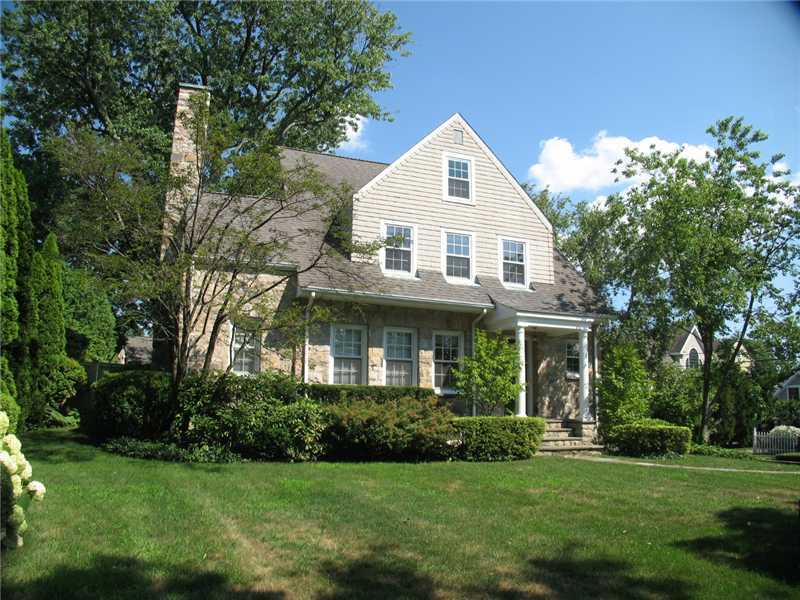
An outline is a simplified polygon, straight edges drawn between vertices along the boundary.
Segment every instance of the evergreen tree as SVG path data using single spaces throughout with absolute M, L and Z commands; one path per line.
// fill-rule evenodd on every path
M 19 251 L 18 238 L 17 197 L 19 192 L 10 144 L 4 128 L 0 133 L 0 149 L 2 165 L 0 200 L 0 341 L 3 348 L 16 340 L 19 333 L 16 293 L 17 285 L 17 263 Z
M 108 361 L 112 359 L 116 349 L 116 321 L 112 306 L 99 279 L 87 270 L 65 266 L 64 277 L 65 323 L 67 339 L 67 353 L 71 358 L 82 361 Z

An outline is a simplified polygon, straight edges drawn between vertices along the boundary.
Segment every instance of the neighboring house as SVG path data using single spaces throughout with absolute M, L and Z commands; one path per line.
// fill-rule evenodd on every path
M 696 326 L 692 326 L 691 329 L 681 328 L 677 329 L 667 356 L 664 360 L 671 360 L 683 368 L 700 368 L 705 362 L 705 354 L 701 337 Z M 736 363 L 742 369 L 750 371 L 752 367 L 752 359 L 744 344 L 736 356 Z M 714 353 L 718 351 L 720 343 L 715 340 L 714 347 Z
M 293 369 L 306 381 L 336 384 L 411 385 L 426 387 L 446 397 L 454 393 L 453 370 L 471 350 L 476 327 L 501 335 L 518 346 L 521 366 L 519 378 L 525 387 L 514 408 L 517 415 L 537 415 L 571 422 L 585 438 L 594 433 L 593 374 L 596 369 L 596 328 L 607 312 L 581 276 L 555 248 L 552 225 L 490 149 L 460 114 L 453 115 L 391 164 L 345 158 L 327 154 L 286 149 L 281 156 L 287 168 L 307 160 L 333 183 L 348 185 L 353 191 L 352 236 L 358 241 L 390 240 L 376 258 L 328 256 L 315 269 L 299 274 L 275 291 L 275 310 L 289 302 L 328 303 L 337 308 L 336 322 L 308 327 L 301 360 L 293 360 L 278 349 L 270 331 L 248 336 L 259 324 L 250 322 L 223 332 L 214 355 L 213 367 L 247 373 L 266 368 Z M 290 243 L 278 262 L 301 271 L 311 258 L 308 250 L 324 240 L 326 232 L 313 213 L 305 213 L 278 225 Z M 176 169 L 188 154 L 189 138 L 176 118 L 172 165 Z M 195 87 L 187 86 L 180 89 L 178 113 L 184 108 Z M 467 414 L 471 409 L 453 400 L 453 409 Z
M 800 369 L 779 385 L 774 394 L 774 398 L 782 400 L 787 400 L 800 401 Z
M 153 338 L 149 336 L 132 336 L 127 338 L 125 345 L 118 353 L 114 362 L 125 364 L 148 365 L 152 363 L 153 347 Z

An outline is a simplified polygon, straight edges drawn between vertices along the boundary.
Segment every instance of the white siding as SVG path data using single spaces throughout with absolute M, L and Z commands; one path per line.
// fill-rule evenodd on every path
M 381 220 L 417 225 L 417 269 L 441 271 L 441 229 L 474 233 L 476 275 L 498 276 L 498 235 L 527 242 L 529 279 L 538 282 L 553 283 L 553 248 L 552 235 L 539 215 L 483 150 L 466 124 L 455 118 L 397 165 L 379 181 L 357 197 L 353 210 L 353 234 L 357 241 L 372 241 L 381 236 Z M 474 205 L 443 200 L 444 157 L 447 153 L 470 158 L 474 166 L 472 194 Z M 453 142 L 453 129 L 461 129 L 464 133 L 462 146 Z

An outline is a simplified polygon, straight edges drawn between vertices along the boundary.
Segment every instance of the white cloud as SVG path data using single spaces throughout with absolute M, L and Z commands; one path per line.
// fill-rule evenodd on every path
M 368 147 L 368 143 L 364 136 L 365 131 L 368 119 L 360 114 L 356 119 L 355 124 L 348 123 L 345 130 L 346 140 L 339 145 L 338 149 L 348 152 L 364 150 Z
M 685 157 L 699 161 L 705 159 L 706 152 L 712 149 L 706 145 L 679 144 L 651 136 L 636 141 L 624 136 L 609 136 L 606 131 L 600 131 L 594 138 L 590 147 L 577 152 L 568 139 L 557 137 L 551 138 L 540 143 L 540 153 L 537 162 L 529 167 L 528 175 L 542 187 L 548 186 L 553 192 L 565 192 L 578 189 L 597 190 L 615 185 L 616 175 L 611 172 L 618 160 L 624 158 L 624 150 L 628 147 L 634 147 L 646 153 L 653 146 L 663 152 L 671 152 L 680 149 Z M 618 183 L 626 183 L 623 179 Z

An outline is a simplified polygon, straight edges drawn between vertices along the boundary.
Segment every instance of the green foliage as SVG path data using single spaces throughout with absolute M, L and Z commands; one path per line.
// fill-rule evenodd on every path
M 0 127 L 0 341 L 4 346 L 15 341 L 19 333 L 18 319 L 19 313 L 16 295 L 18 270 L 17 265 L 19 253 L 17 198 L 22 191 L 19 187 L 19 173 L 14 164 L 10 145 L 5 127 Z
M 771 389 L 762 389 L 758 381 L 746 371 L 737 367 L 724 373 L 718 366 L 714 371 L 713 389 L 719 389 L 715 402 L 710 406 L 712 430 L 709 438 L 712 443 L 723 446 L 736 444 L 745 445 L 752 443 L 752 432 L 754 427 L 759 424 L 765 398 L 771 395 Z M 720 357 L 724 360 L 725 355 L 723 352 Z
M 172 462 L 195 463 L 230 463 L 240 461 L 241 457 L 225 449 L 207 445 L 185 448 L 171 442 L 144 440 L 128 437 L 120 437 L 105 442 L 102 447 L 109 452 L 133 458 L 157 460 Z
M 114 357 L 117 343 L 116 320 L 111 304 L 99 280 L 87 270 L 66 266 L 64 273 L 64 280 L 65 322 L 67 345 L 67 351 L 70 357 L 83 362 L 91 361 L 108 362 Z
M 472 355 L 464 357 L 454 376 L 458 393 L 466 402 L 467 406 L 476 406 L 482 414 L 492 414 L 498 407 L 510 411 L 524 386 L 518 382 L 519 366 L 519 354 L 516 346 L 510 345 L 507 339 L 501 336 L 491 337 L 481 330 L 476 330 L 475 344 Z
M 701 374 L 695 369 L 683 369 L 672 363 L 661 363 L 655 373 L 652 397 L 650 401 L 650 414 L 654 417 L 676 425 L 684 426 L 694 429 L 699 423 L 699 410 L 701 399 Z
M 373 460 L 433 460 L 447 457 L 449 449 L 448 442 L 453 438 L 452 415 L 448 410 L 440 405 L 437 398 L 429 394 L 426 398 L 407 397 L 398 399 L 377 401 L 366 398 L 351 399 L 325 406 L 327 426 L 323 435 L 328 457 L 342 459 Z
M 21 409 L 15 398 L 9 393 L 5 391 L 0 391 L 0 411 L 5 412 L 9 421 L 8 428 L 8 432 L 13 434 L 17 433 Z
M 93 438 L 105 439 L 123 436 L 150 439 L 158 438 L 167 431 L 175 416 L 175 408 L 171 398 L 171 379 L 168 373 L 151 370 L 132 370 L 115 373 L 107 373 L 92 385 L 94 399 L 93 415 L 82 423 Z
M 268 403 L 253 426 L 242 432 L 244 436 L 236 441 L 236 447 L 243 455 L 275 459 L 284 459 L 291 462 L 316 460 L 323 452 L 322 436 L 325 425 L 323 409 L 318 404 L 305 400 L 300 400 L 289 404 Z
M 431 393 L 430 389 L 421 388 L 416 386 L 394 386 L 360 385 L 307 384 L 306 388 L 308 397 L 317 402 L 324 404 L 330 404 L 358 400 L 369 400 L 377 402 L 397 401 L 401 398 L 411 397 L 417 399 L 427 398 Z
M 750 450 L 739 448 L 724 448 L 716 445 L 700 444 L 692 444 L 690 450 L 690 454 L 704 456 L 714 456 L 723 458 L 738 459 L 753 459 L 754 456 Z
M 380 11 L 366 0 L 347 2 L 278 2 L 263 1 L 242 3 L 131 2 L 98 4 L 90 12 L 81 3 L 63 2 L 19 3 L 4 11 L 2 75 L 7 83 L 4 93 L 5 107 L 13 121 L 14 140 L 32 158 L 26 165 L 37 192 L 37 224 L 52 228 L 67 183 L 57 177 L 52 158 L 38 146 L 40 141 L 84 122 L 111 139 L 135 139 L 154 162 L 168 157 L 177 85 L 183 81 L 210 85 L 215 104 L 225 109 L 231 119 L 242 126 L 242 137 L 251 140 L 267 129 L 276 144 L 313 149 L 331 149 L 344 140 L 346 124 L 356 123 L 359 115 L 376 121 L 389 118 L 374 99 L 375 94 L 392 86 L 386 64 L 404 51 L 409 35 L 399 31 L 394 14 Z
M 75 360 L 62 355 L 53 357 L 40 363 L 36 372 L 37 392 L 35 399 L 30 408 L 28 419 L 29 423 L 35 426 L 44 426 L 63 423 L 56 413 L 66 410 L 65 403 L 75 397 L 80 386 L 86 382 L 86 373 L 83 367 Z
M 455 456 L 466 461 L 500 461 L 528 459 L 534 456 L 542 440 L 545 429 L 545 420 L 538 417 L 463 417 L 454 419 L 458 443 L 455 449 Z
M 599 435 L 605 440 L 617 426 L 633 422 L 646 416 L 652 391 L 652 383 L 634 346 L 624 344 L 613 347 L 605 354 L 602 366 L 602 376 L 599 381 L 598 389 L 599 399 Z
M 614 427 L 607 439 L 608 446 L 618 453 L 631 456 L 656 456 L 668 454 L 685 454 L 689 451 L 691 444 L 691 430 L 687 427 L 660 424 L 645 421 L 619 425 Z

